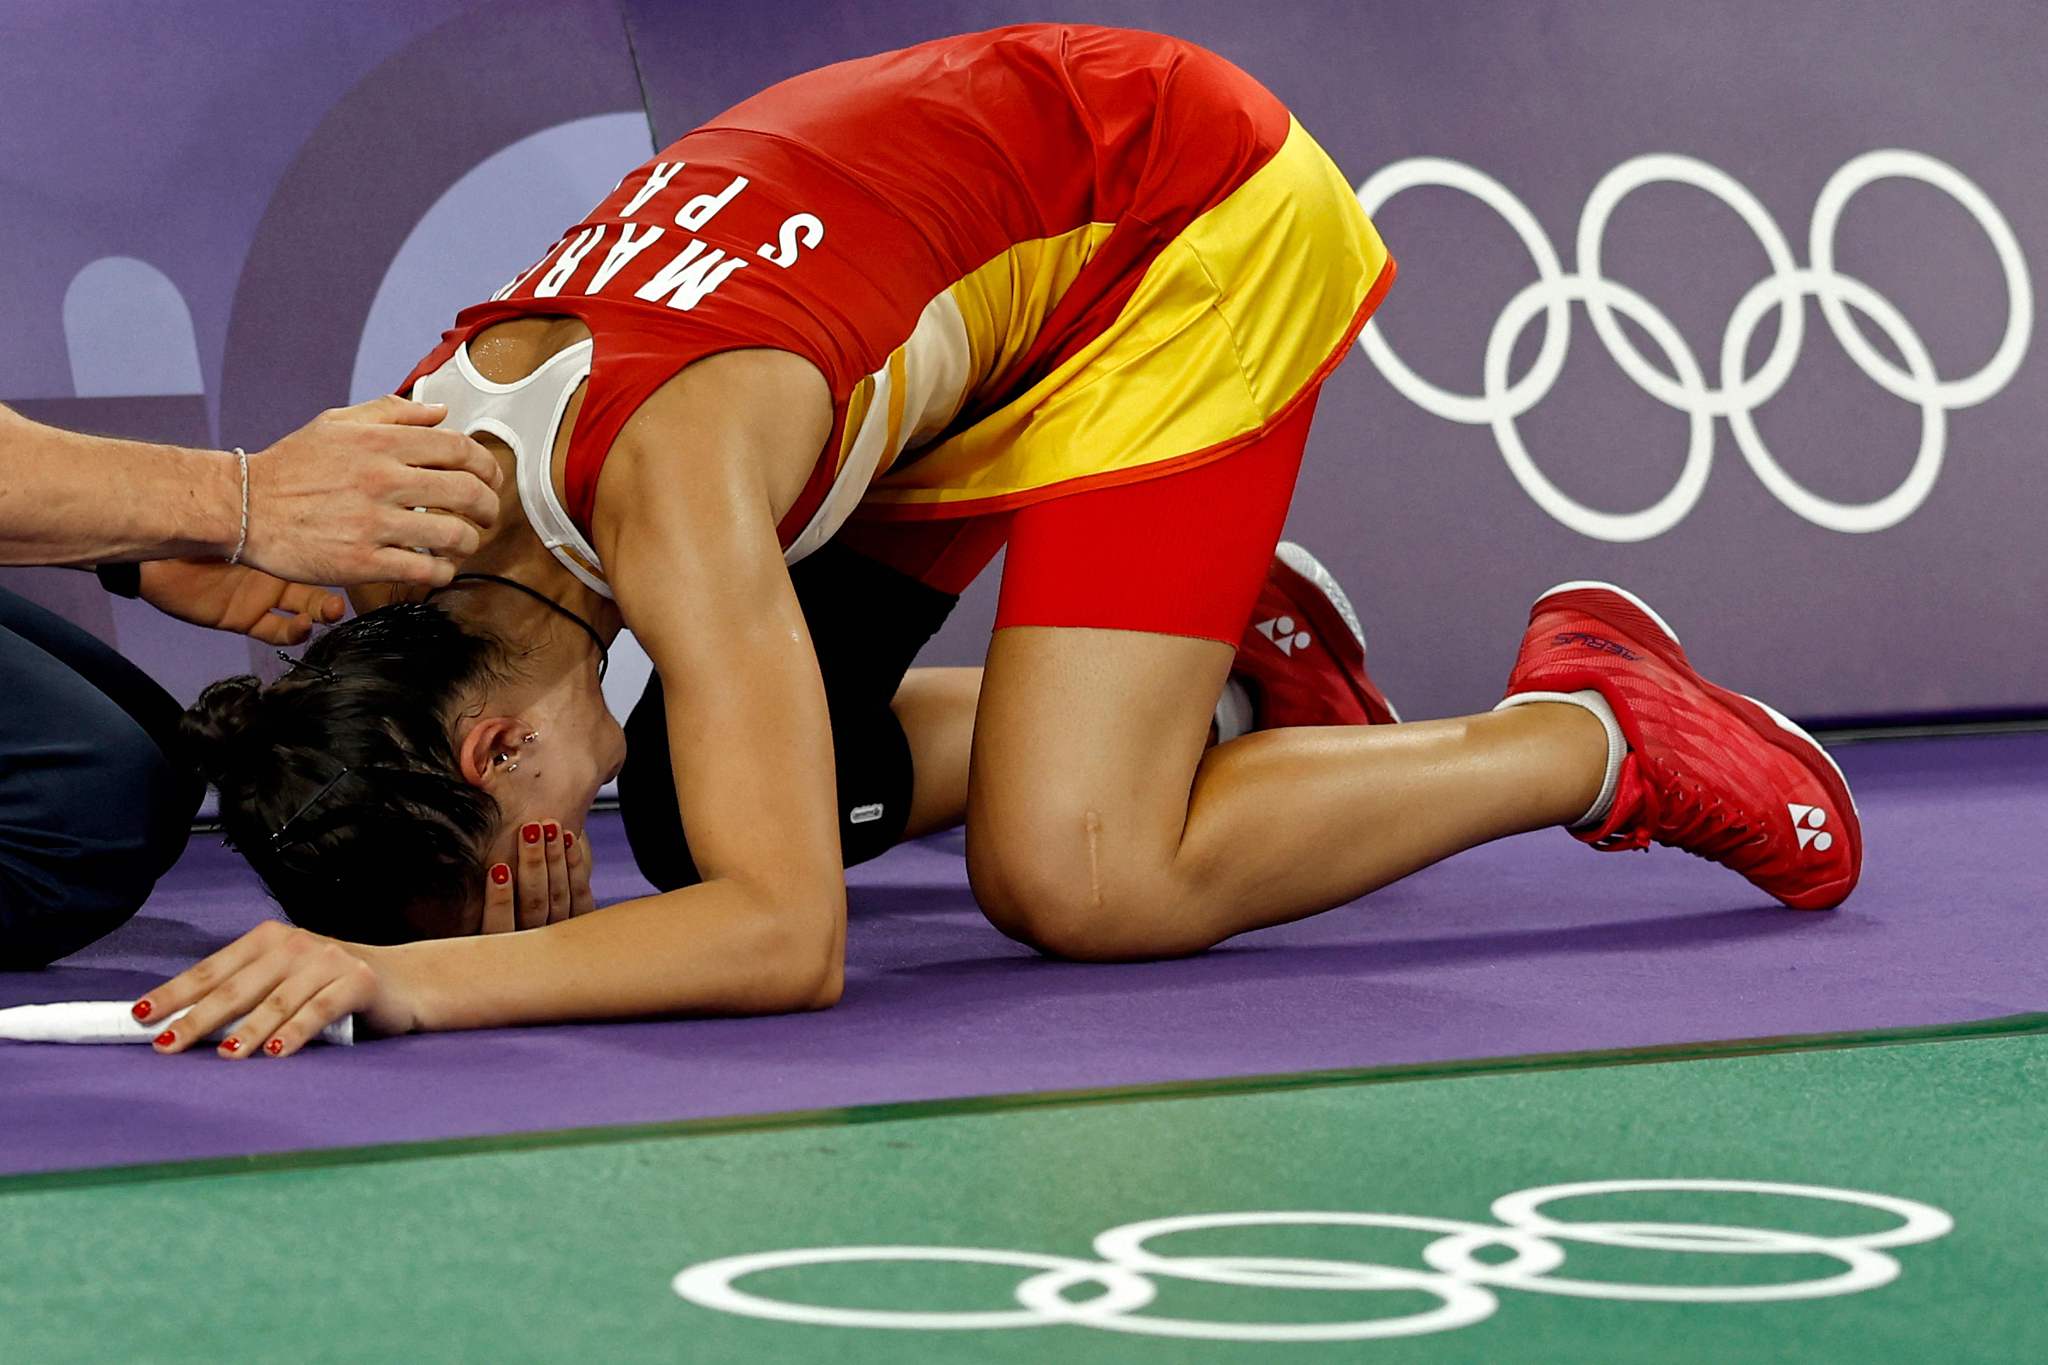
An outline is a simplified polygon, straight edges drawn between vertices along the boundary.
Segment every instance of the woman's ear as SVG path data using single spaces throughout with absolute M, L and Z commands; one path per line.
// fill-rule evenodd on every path
M 522 738 L 529 729 L 515 717 L 496 716 L 477 719 L 458 741 L 457 751 L 458 763 L 463 778 L 475 787 L 487 789 L 495 778 L 517 762 L 522 748 Z

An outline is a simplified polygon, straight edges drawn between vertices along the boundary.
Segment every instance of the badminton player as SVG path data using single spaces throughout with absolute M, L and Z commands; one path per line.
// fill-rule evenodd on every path
M 414 372 L 411 390 L 493 444 L 512 473 L 498 526 L 448 590 L 394 604 L 324 636 L 288 680 L 217 684 L 193 715 L 231 836 L 298 924 L 258 929 L 136 1003 L 143 1015 L 194 1007 L 158 1044 L 170 1053 L 245 1015 L 224 1053 L 288 1055 L 342 1013 L 387 1032 L 613 1017 L 805 1011 L 840 998 L 846 904 L 829 696 L 789 568 L 828 545 L 948 599 L 1006 546 L 1000 604 L 974 711 L 964 837 L 972 892 L 996 928 L 1049 954 L 1097 962 L 1174 956 L 1334 907 L 1478 842 L 1556 825 L 1605 850 L 1667 843 L 1718 861 L 1794 907 L 1837 905 L 1858 879 L 1861 837 L 1846 785 L 1820 748 L 1765 707 L 1704 680 L 1656 613 L 1616 588 L 1569 584 L 1538 599 L 1496 712 L 1414 725 L 1275 728 L 1210 745 L 1216 703 L 1268 572 L 1322 385 L 1393 280 L 1393 262 L 1338 169 L 1271 93 L 1215 55 L 1168 37 L 1098 28 L 1027 26 L 942 40 L 801 75 L 727 111 L 644 164 L 499 296 L 466 312 Z M 606 646 L 629 625 L 657 667 L 672 786 L 699 882 L 526 930 L 377 946 L 350 941 L 351 916 L 474 914 L 487 878 L 555 824 L 566 840 L 626 750 L 598 686 Z M 848 621 L 864 601 L 849 570 Z

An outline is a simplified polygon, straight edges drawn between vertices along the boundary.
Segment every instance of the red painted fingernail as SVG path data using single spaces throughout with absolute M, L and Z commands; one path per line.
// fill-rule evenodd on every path
M 539 842 L 542 836 L 541 826 L 537 823 L 529 823 L 523 827 L 522 836 L 527 844 L 534 844 Z
M 156 1046 L 169 1046 L 176 1042 L 175 1031 L 167 1029 L 158 1035 L 154 1040 Z
M 265 1052 L 274 1057 L 279 1055 L 283 1051 L 284 1045 L 280 1039 L 273 1038 L 266 1043 L 264 1047 Z
M 560 833 L 559 827 L 555 824 L 551 822 L 545 826 L 545 837 L 548 842 L 554 842 Z
M 239 1039 L 235 1037 L 229 1037 L 222 1042 L 221 1047 L 223 1051 L 232 1054 L 237 1052 L 241 1049 L 242 1045 Z
M 493 866 L 490 873 L 491 880 L 496 884 L 501 886 L 507 884 L 511 878 L 511 872 L 509 866 L 501 863 Z
M 144 999 L 136 1002 L 131 1009 L 132 1016 L 139 1021 L 147 1020 L 152 1012 L 153 1006 L 148 1000 Z
M 568 831 L 564 831 L 563 835 L 565 851 L 574 846 L 575 838 L 573 832 Z

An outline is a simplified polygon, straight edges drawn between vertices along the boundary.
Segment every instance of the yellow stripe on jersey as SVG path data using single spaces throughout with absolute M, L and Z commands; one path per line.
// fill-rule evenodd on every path
M 1064 234 L 1021 243 L 989 261 L 930 302 L 909 337 L 850 399 L 838 458 L 842 474 L 859 476 L 846 462 L 869 420 L 887 423 L 881 470 L 885 472 L 906 449 L 916 449 L 943 432 L 973 395 L 997 389 L 1037 339 L 1047 317 L 1112 229 L 1111 224 L 1090 224 Z M 870 411 L 877 385 L 890 389 L 887 412 Z
M 1037 343 L 1046 320 L 1116 225 L 1109 223 L 1089 223 L 1063 234 L 1022 242 L 989 261 L 950 288 L 965 325 L 973 358 L 971 393 L 999 392 L 1020 360 Z
M 906 346 L 898 348 L 891 356 L 886 366 L 888 377 L 887 432 L 883 445 L 883 462 L 881 468 L 885 471 L 902 449 L 902 443 L 907 434 L 904 425 L 906 377 Z
M 878 381 L 877 376 L 871 375 L 861 381 L 848 398 L 839 451 L 834 464 L 842 469 L 870 410 Z
M 791 564 L 811 553 L 840 528 L 876 480 L 889 469 L 905 449 L 935 437 L 951 423 L 964 405 L 974 371 L 974 357 L 965 322 L 949 290 L 930 301 L 909 338 L 872 374 L 864 378 L 849 397 L 832 484 L 807 523 L 784 553 Z
M 1387 251 L 1340 171 L 1297 122 L 1279 151 L 1220 204 L 1194 221 L 1150 264 L 1116 321 L 1027 391 L 876 483 L 862 505 L 876 514 L 973 514 L 984 504 L 1013 505 L 1045 496 L 1068 481 L 1145 477 L 1144 467 L 1173 461 L 1262 429 L 1315 379 L 1350 335 L 1365 301 L 1389 264 Z M 1109 228 L 1097 223 L 1060 237 L 1020 245 L 953 287 L 979 386 L 998 384 Z

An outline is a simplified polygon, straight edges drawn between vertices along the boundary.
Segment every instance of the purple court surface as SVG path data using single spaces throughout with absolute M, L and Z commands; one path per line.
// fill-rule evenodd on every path
M 399 1038 L 350 1049 L 319 1048 L 282 1063 L 157 1056 L 146 1048 L 0 1045 L 0 1173 L 1019 1092 L 1958 1022 L 2048 1008 L 2048 734 L 1865 742 L 1838 751 L 1858 794 L 1869 848 L 1862 888 L 1841 912 L 1804 914 L 1775 907 L 1728 873 L 1671 851 L 1599 857 L 1553 831 L 1464 854 L 1348 909 L 1245 937 L 1198 959 L 1125 967 L 1043 962 L 991 929 L 970 900 L 956 836 L 907 847 L 854 872 L 847 994 L 840 1008 L 805 1016 L 553 1027 Z M 258 920 L 267 904 L 236 857 L 202 836 L 138 918 L 104 944 L 45 972 L 0 976 L 0 1004 L 134 996 Z M 601 899 L 639 891 L 614 816 L 593 820 Z

